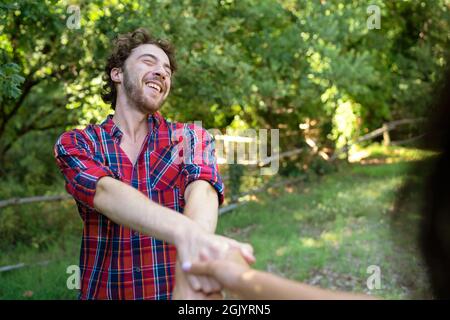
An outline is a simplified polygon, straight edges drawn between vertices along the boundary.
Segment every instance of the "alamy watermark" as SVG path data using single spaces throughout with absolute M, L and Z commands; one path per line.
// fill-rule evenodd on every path
M 378 289 L 376 290 L 381 289 L 381 269 L 379 266 L 375 265 L 371 265 L 367 268 L 366 272 L 371 275 L 367 278 L 366 284 L 368 289 L 371 290 Z
M 369 30 L 377 29 L 381 29 L 381 11 L 379 6 L 377 5 L 369 5 L 367 8 L 366 12 L 370 15 L 367 19 L 366 23 Z
M 80 7 L 76 5 L 70 5 L 67 9 L 67 13 L 70 14 L 66 22 L 66 26 L 70 29 L 80 29 L 81 27 L 81 18 Z
M 66 281 L 66 285 L 69 290 L 78 290 L 81 288 L 80 283 L 80 269 L 78 265 L 71 265 L 67 267 L 66 272 L 69 276 Z
M 278 172 L 280 156 L 279 153 L 279 129 L 251 129 L 227 131 L 227 134 L 223 134 L 219 129 L 210 129 L 206 130 L 202 128 L 202 121 L 195 121 L 193 125 L 185 125 L 173 131 L 171 136 L 174 146 L 171 151 L 171 160 L 176 164 L 188 164 L 204 165 L 225 164 L 231 165 L 235 164 L 250 165 L 254 165 L 260 167 L 260 175 L 273 175 Z

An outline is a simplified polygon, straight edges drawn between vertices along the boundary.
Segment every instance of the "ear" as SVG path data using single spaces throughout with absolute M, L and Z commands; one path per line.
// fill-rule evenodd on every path
M 123 74 L 121 69 L 119 68 L 113 68 L 112 70 L 111 68 L 110 76 L 113 82 L 120 83 L 122 82 L 122 78 Z

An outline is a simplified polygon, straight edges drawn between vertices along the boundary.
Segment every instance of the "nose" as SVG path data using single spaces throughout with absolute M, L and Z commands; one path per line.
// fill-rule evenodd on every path
M 169 76 L 168 75 L 166 71 L 162 65 L 158 65 L 154 71 L 154 74 L 160 78 L 162 80 L 167 80 L 165 79 Z
M 167 76 L 165 73 L 165 71 L 158 70 L 153 73 L 162 80 L 165 80 Z

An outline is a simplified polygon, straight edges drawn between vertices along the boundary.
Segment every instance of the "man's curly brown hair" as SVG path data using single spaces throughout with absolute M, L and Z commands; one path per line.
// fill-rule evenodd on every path
M 176 71 L 175 51 L 173 46 L 169 41 L 153 37 L 145 28 L 139 28 L 132 32 L 118 35 L 112 44 L 114 44 L 112 52 L 108 58 L 103 79 L 106 82 L 103 86 L 102 98 L 105 103 L 110 103 L 113 110 L 115 111 L 117 95 L 115 84 L 112 80 L 110 74 L 113 68 L 123 68 L 126 60 L 134 49 L 139 46 L 145 44 L 152 44 L 157 46 L 163 50 L 169 58 L 170 66 L 172 74 Z

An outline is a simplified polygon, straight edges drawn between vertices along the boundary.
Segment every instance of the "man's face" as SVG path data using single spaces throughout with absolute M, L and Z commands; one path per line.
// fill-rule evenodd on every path
M 123 73 L 123 84 L 125 93 L 129 101 L 133 103 L 139 110 L 146 114 L 152 114 L 159 110 L 170 92 L 171 82 L 171 72 L 169 58 L 162 49 L 155 45 L 150 44 L 146 44 L 135 48 L 125 62 Z

